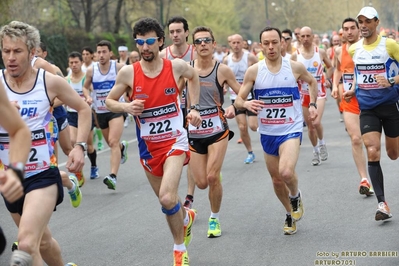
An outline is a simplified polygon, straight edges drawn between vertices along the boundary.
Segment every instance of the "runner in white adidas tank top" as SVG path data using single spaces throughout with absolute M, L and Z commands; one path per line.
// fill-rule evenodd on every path
M 303 121 L 300 94 L 297 81 L 301 80 L 309 84 L 309 93 L 311 101 L 309 108 L 309 121 L 313 122 L 318 117 L 315 103 L 317 98 L 317 83 L 313 76 L 307 71 L 303 64 L 286 59 L 281 57 L 281 40 L 282 36 L 280 30 L 276 28 L 267 27 L 262 30 L 260 42 L 265 59 L 248 68 L 244 78 L 244 82 L 236 99 L 235 106 L 240 109 L 244 108 L 257 114 L 261 142 L 265 155 L 266 166 L 273 180 L 274 191 L 286 210 L 286 217 L 283 229 L 285 234 L 294 234 L 297 230 L 296 221 L 300 220 L 304 212 L 301 193 L 298 187 L 298 178 L 294 168 L 298 160 L 303 127 Z M 255 100 L 250 101 L 246 100 L 248 95 L 253 88 Z
M 324 138 L 324 130 L 321 121 L 324 110 L 326 98 L 326 92 L 324 84 L 325 78 L 329 79 L 331 78 L 333 71 L 332 64 L 327 55 L 324 49 L 317 47 L 313 42 L 314 35 L 312 29 L 308 27 L 304 27 L 300 30 L 301 46 L 291 57 L 291 60 L 301 62 L 317 81 L 318 89 L 318 98 L 316 104 L 319 115 L 313 123 L 307 119 L 309 118 L 308 109 L 310 103 L 309 94 L 309 85 L 305 82 L 300 82 L 301 95 L 303 112 L 305 121 L 308 127 L 308 135 L 313 147 L 313 158 L 311 162 L 315 166 L 328 159 L 328 154 L 326 144 Z M 324 66 L 327 68 L 326 78 L 323 72 Z
M 104 40 L 97 43 L 97 53 L 99 57 L 99 61 L 94 63 L 93 66 L 87 69 L 83 92 L 87 103 L 90 105 L 94 102 L 99 125 L 106 141 L 111 150 L 110 163 L 110 174 L 104 177 L 103 182 L 110 189 L 115 190 L 116 188 L 117 176 L 119 168 L 119 164 L 125 163 L 127 159 L 127 155 L 128 141 L 119 142 L 123 132 L 124 114 L 110 112 L 105 105 L 105 101 L 115 82 L 117 73 L 125 65 L 109 59 L 111 58 L 111 42 Z M 90 88 L 93 88 L 94 98 L 92 98 Z
M 0 37 L 2 54 L 6 69 L 1 72 L 1 81 L 6 89 L 8 97 L 18 108 L 21 116 L 32 132 L 32 142 L 31 151 L 25 167 L 26 178 L 23 183 L 25 196 L 13 203 L 6 202 L 6 206 L 19 229 L 18 234 L 19 249 L 14 251 L 11 260 L 11 265 L 43 265 L 42 257 L 48 265 L 64 265 L 61 255 L 61 250 L 57 242 L 52 236 L 48 224 L 55 207 L 63 201 L 63 190 L 60 173 L 54 157 L 54 134 L 52 118 L 52 106 L 56 97 L 75 109 L 80 117 L 79 124 L 79 130 L 77 140 L 83 145 L 76 145 L 69 154 L 66 166 L 71 173 L 81 171 L 84 164 L 84 151 L 82 147 L 88 136 L 91 120 L 87 119 L 91 113 L 89 106 L 72 90 L 63 78 L 32 67 L 30 62 L 40 41 L 40 36 L 37 29 L 25 23 L 14 21 L 0 28 Z M 5 149 L 0 152 L 0 158 L 3 164 L 8 165 L 8 151 Z M 0 131 L 4 134 L 5 130 Z
M 258 60 L 256 56 L 243 49 L 243 40 L 242 36 L 238 34 L 235 34 L 229 37 L 229 44 L 232 51 L 222 62 L 227 65 L 232 69 L 238 83 L 242 84 L 245 72 L 247 71 L 248 67 L 258 62 Z M 253 163 L 255 159 L 255 155 L 252 148 L 251 139 L 248 130 L 248 126 L 252 131 L 256 131 L 258 126 L 257 127 L 256 115 L 247 110 L 237 110 L 236 115 L 236 121 L 238 125 L 240 132 L 240 137 L 238 143 L 243 143 L 248 153 L 244 162 L 245 164 L 249 164 Z M 236 94 L 233 90 L 229 89 L 231 102 L 234 103 L 236 98 Z M 252 93 L 248 94 L 248 99 L 252 99 Z

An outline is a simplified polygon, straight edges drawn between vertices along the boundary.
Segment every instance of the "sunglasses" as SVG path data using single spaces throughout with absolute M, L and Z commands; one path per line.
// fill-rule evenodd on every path
M 147 45 L 152 45 L 160 38 L 156 37 L 150 37 L 152 38 L 142 39 L 135 39 L 136 43 L 141 46 L 144 45 L 145 42 Z
M 286 41 L 291 40 L 291 37 L 288 36 L 286 37 L 283 36 L 283 37 Z
M 209 44 L 213 42 L 213 39 L 208 37 L 204 37 L 206 38 L 199 38 L 194 40 L 194 44 L 199 45 L 203 43 L 201 42 L 207 43 L 205 44 Z

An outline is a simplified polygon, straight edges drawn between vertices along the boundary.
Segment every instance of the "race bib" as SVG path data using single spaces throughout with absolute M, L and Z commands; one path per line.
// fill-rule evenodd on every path
M 219 111 L 217 107 L 202 110 L 199 112 L 202 119 L 202 123 L 199 127 L 195 127 L 190 124 L 189 125 L 189 134 L 191 135 L 195 134 L 196 135 L 209 135 L 209 134 L 221 132 L 223 129 L 221 120 L 219 116 Z
M 344 92 L 345 91 L 347 91 L 352 90 L 354 82 L 354 74 L 346 74 L 344 73 L 342 77 L 343 81 Z
M 277 125 L 290 124 L 294 123 L 294 116 L 293 95 L 285 95 L 281 96 L 266 96 L 258 98 L 264 102 L 264 106 L 258 116 L 258 120 L 260 121 L 260 126 L 273 125 Z
M 356 81 L 359 88 L 367 90 L 372 89 L 379 89 L 383 88 L 379 86 L 375 78 L 376 75 L 380 75 L 386 78 L 387 78 L 385 65 L 386 64 L 383 63 L 379 64 L 364 64 L 358 65 L 356 66 L 357 72 L 357 79 Z

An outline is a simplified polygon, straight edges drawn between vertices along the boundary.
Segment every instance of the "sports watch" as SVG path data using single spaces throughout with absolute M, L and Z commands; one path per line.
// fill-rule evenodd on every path
M 87 151 L 87 146 L 86 142 L 76 142 L 74 145 L 74 147 L 77 145 L 81 146 L 83 150 L 83 151 Z
M 388 79 L 388 81 L 392 87 L 393 86 L 395 85 L 395 81 L 394 77 L 392 77 Z
M 20 180 L 22 182 L 24 181 L 25 177 L 24 178 L 25 172 L 25 168 L 23 163 L 19 162 L 17 163 L 12 163 L 7 166 L 7 169 L 11 169 L 17 176 Z
M 190 108 L 191 110 L 195 110 L 199 111 L 200 109 L 200 105 L 198 104 L 193 104 L 195 105 L 191 105 Z
M 312 106 L 316 109 L 317 109 L 317 104 L 315 103 L 309 103 L 308 109 L 309 108 Z

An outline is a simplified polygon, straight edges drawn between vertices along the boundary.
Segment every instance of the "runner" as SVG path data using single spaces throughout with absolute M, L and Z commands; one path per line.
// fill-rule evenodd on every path
M 245 108 L 256 114 L 258 118 L 260 138 L 265 154 L 264 156 L 267 168 L 272 178 L 275 193 L 286 210 L 286 217 L 283 232 L 288 235 L 295 234 L 297 230 L 296 222 L 302 218 L 304 211 L 301 192 L 298 187 L 298 178 L 295 167 L 298 160 L 303 128 L 303 116 L 301 110 L 300 90 L 297 81 L 302 80 L 309 84 L 309 121 L 314 122 L 317 116 L 317 82 L 301 63 L 289 60 L 281 56 L 281 44 L 282 34 L 278 28 L 266 27 L 260 32 L 260 39 L 265 59 L 247 69 L 244 81 L 234 105 L 238 108 Z M 253 87 L 255 100 L 246 100 Z
M 174 239 L 174 266 L 189 265 L 188 253 L 186 249 L 192 238 L 192 227 L 196 213 L 192 210 L 183 208 L 178 196 L 178 187 L 183 167 L 189 160 L 187 133 L 183 126 L 183 114 L 180 108 L 180 90 L 177 84 L 181 78 L 186 78 L 188 82 L 188 89 L 192 106 L 190 113 L 186 115 L 189 123 L 196 127 L 201 125 L 198 103 L 199 97 L 199 84 L 198 75 L 187 63 L 180 59 L 176 59 L 171 61 L 160 57 L 159 52 L 164 44 L 164 32 L 161 25 L 154 18 L 143 18 L 136 23 L 133 29 L 133 36 L 142 59 L 131 66 L 124 67 L 118 74 L 115 85 L 106 99 L 107 107 L 113 112 L 119 113 L 126 112 L 132 114 L 135 118 L 140 160 L 146 175 L 161 205 Z M 118 101 L 127 91 L 131 103 L 123 103 Z

